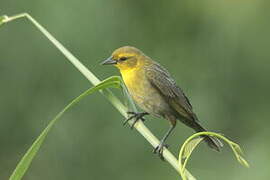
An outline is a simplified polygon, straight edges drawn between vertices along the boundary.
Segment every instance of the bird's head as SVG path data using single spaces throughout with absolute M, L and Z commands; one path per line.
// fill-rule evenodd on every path
M 137 68 L 144 63 L 144 61 L 148 58 L 143 58 L 146 57 L 140 50 L 134 47 L 128 46 L 123 46 L 125 47 L 121 47 L 115 50 L 109 58 L 102 62 L 102 65 L 114 65 L 122 71 L 123 70 L 131 70 L 135 68 Z

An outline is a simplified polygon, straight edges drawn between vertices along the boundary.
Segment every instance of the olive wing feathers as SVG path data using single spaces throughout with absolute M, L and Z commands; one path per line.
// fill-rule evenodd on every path
M 195 114 L 194 114 L 192 110 L 192 106 L 190 102 L 181 89 L 177 86 L 175 81 L 173 80 L 171 76 L 167 70 L 157 63 L 154 63 L 146 68 L 146 76 L 147 78 L 154 87 L 158 89 L 158 90 L 165 98 L 171 107 L 183 117 L 184 117 L 191 120 L 196 120 L 197 122 L 197 118 Z

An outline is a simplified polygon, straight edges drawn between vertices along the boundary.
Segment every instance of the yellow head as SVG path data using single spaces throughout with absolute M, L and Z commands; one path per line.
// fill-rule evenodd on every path
M 136 69 L 137 68 L 144 64 L 147 60 L 148 58 L 138 49 L 134 47 L 129 46 L 125 46 L 117 49 L 113 52 L 111 56 L 102 63 L 103 65 L 112 64 L 116 66 L 116 67 L 120 69 L 120 71 Z

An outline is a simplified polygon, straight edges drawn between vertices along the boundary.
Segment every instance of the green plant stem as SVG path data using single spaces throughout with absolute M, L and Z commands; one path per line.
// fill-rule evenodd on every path
M 33 18 L 27 13 L 24 13 L 16 15 L 10 17 L 6 16 L 4 16 L 3 24 L 20 18 L 26 18 L 36 26 L 49 40 L 74 66 L 94 85 L 97 85 L 101 81 L 90 71 L 71 53 L 57 40 L 42 26 Z M 134 126 L 143 137 L 154 147 L 156 147 L 159 143 L 160 142 L 144 124 L 140 121 L 138 121 Z M 103 90 L 101 91 L 100 91 L 113 105 L 126 119 L 127 117 L 127 108 L 122 103 L 111 91 L 107 90 Z M 169 162 L 178 173 L 180 173 L 180 170 L 179 165 L 177 160 L 174 156 L 168 149 L 164 149 L 163 154 L 164 158 Z M 186 174 L 189 178 L 189 180 L 195 180 L 195 179 L 186 169 Z

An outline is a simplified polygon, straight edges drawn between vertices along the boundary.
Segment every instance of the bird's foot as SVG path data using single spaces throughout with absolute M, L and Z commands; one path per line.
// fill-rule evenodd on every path
M 158 154 L 158 155 L 162 161 L 164 161 L 163 152 L 164 147 L 167 148 L 170 146 L 166 144 L 163 144 L 165 143 L 161 141 L 161 142 L 153 151 L 154 154 Z
M 140 120 L 145 121 L 145 120 L 144 116 L 150 114 L 146 112 L 127 112 L 127 114 L 132 115 L 124 121 L 123 125 L 126 125 L 128 122 L 129 121 L 132 119 L 134 119 L 134 120 L 131 126 L 131 128 L 132 130 L 134 126 L 138 120 Z

